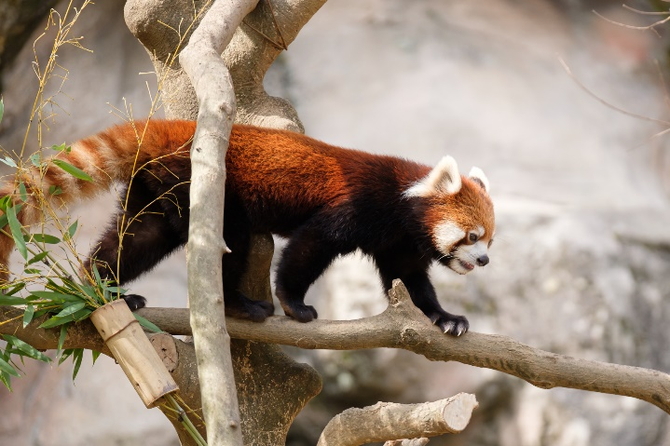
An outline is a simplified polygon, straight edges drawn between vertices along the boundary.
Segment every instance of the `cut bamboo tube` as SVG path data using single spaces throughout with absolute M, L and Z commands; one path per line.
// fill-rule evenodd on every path
M 164 395 L 178 390 L 178 386 L 171 376 L 138 322 L 128 307 L 124 300 L 116 300 L 97 309 L 91 315 L 91 320 L 144 403 L 147 408 L 152 408 Z

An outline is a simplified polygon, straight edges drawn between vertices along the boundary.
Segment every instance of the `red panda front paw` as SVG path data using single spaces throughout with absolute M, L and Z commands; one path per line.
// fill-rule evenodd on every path
M 309 322 L 313 320 L 318 318 L 318 314 L 314 307 L 309 305 L 299 304 L 294 304 L 290 307 L 285 307 L 284 309 L 286 314 L 292 318 L 300 322 Z
M 467 319 L 463 316 L 458 316 L 447 313 L 437 317 L 437 318 L 433 320 L 433 323 L 439 327 L 445 334 L 449 334 L 455 336 L 460 336 L 468 331 L 469 327 L 469 323 Z

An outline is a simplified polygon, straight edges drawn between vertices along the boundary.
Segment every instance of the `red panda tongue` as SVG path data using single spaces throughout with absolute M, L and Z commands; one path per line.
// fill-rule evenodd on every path
M 459 259 L 460 264 L 466 269 L 468 270 L 472 270 L 474 269 L 474 265 L 470 263 Z

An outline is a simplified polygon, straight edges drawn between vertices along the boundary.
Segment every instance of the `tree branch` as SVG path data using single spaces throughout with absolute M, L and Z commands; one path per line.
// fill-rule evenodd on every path
M 274 316 L 261 323 L 228 318 L 227 325 L 230 335 L 234 338 L 293 346 L 309 349 L 353 350 L 375 348 L 401 348 L 424 356 L 433 361 L 455 361 L 474 366 L 496 370 L 518 377 L 538 387 L 545 388 L 563 387 L 631 397 L 651 403 L 670 414 L 670 375 L 655 370 L 582 359 L 552 353 L 528 346 L 505 336 L 470 332 L 459 338 L 444 336 L 413 304 L 404 286 L 398 280 L 390 293 L 390 305 L 383 313 L 371 317 L 348 321 L 332 321 L 320 319 L 304 324 L 283 316 Z M 42 350 L 57 348 L 58 330 L 35 329 L 43 320 L 36 320 L 23 330 L 20 308 L 0 308 L 0 333 L 11 333 Z M 146 308 L 138 312 L 169 333 L 179 335 L 190 335 L 188 309 Z M 75 325 L 67 333 L 66 348 L 78 347 L 100 349 L 102 345 L 92 325 L 85 321 Z
M 228 318 L 227 325 L 232 337 L 311 349 L 347 350 L 377 348 L 403 348 L 435 361 L 455 361 L 474 366 L 496 370 L 518 377 L 540 388 L 564 387 L 637 398 L 655 405 L 670 414 L 670 375 L 655 370 L 582 359 L 556 354 L 531 347 L 505 336 L 470 332 L 459 338 L 444 336 L 413 304 L 404 286 L 398 280 L 390 293 L 390 305 L 382 314 L 362 319 L 347 321 L 330 321 L 321 319 L 305 324 L 280 316 L 271 317 L 261 324 Z M 174 334 L 188 334 L 187 316 L 181 312 L 147 308 L 140 313 L 158 324 L 163 329 Z
M 190 316 L 202 394 L 202 407 L 207 427 L 207 440 L 210 445 L 242 445 L 241 423 L 230 349 L 230 338 L 226 329 L 223 293 L 221 258 L 227 248 L 223 239 L 223 221 L 225 173 L 225 157 L 235 112 L 235 97 L 232 80 L 225 64 L 220 56 L 244 17 L 254 8 L 258 0 L 231 1 L 215 0 L 193 33 L 188 44 L 180 54 L 179 59 L 195 90 L 199 105 L 197 126 L 191 151 L 190 217 L 187 250 L 187 270 L 191 312 Z
M 450 398 L 430 402 L 415 404 L 404 404 L 380 402 L 372 406 L 361 408 L 350 408 L 335 416 L 327 425 L 320 436 L 317 446 L 355 446 L 375 442 L 405 438 L 430 437 L 450 433 L 460 433 L 469 423 L 472 412 L 478 405 L 474 395 L 461 393 Z

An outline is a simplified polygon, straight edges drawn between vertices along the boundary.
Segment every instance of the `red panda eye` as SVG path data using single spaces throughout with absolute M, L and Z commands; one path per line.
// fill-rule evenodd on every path
M 468 234 L 468 239 L 470 243 L 476 243 L 478 240 L 478 235 L 475 233 L 472 232 Z

